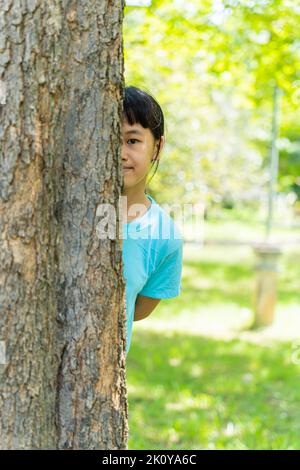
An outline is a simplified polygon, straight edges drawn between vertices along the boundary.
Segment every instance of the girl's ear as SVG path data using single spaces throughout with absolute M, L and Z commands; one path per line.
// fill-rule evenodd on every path
M 160 154 L 165 144 L 165 137 L 163 136 L 161 136 L 160 149 Z
M 160 141 L 155 144 L 155 155 L 152 159 L 152 161 L 156 161 L 161 153 L 162 150 L 164 146 L 165 142 L 165 137 L 163 136 L 161 136 Z M 159 153 L 158 151 L 159 149 Z

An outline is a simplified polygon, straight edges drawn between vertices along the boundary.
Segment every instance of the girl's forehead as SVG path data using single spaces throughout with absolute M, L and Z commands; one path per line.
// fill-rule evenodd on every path
M 132 125 L 128 123 L 128 122 L 124 120 L 123 123 L 123 131 L 126 133 L 135 133 L 138 135 L 144 135 L 151 131 L 149 130 L 151 129 L 147 129 L 142 126 L 138 123 L 132 124 Z

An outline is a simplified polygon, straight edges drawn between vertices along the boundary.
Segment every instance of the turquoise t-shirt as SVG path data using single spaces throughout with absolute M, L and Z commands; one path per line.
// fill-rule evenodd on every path
M 126 350 L 126 355 L 130 347 L 132 332 L 136 298 L 138 294 L 154 298 L 164 299 L 178 296 L 181 289 L 182 257 L 183 240 L 180 232 L 172 218 L 150 195 L 146 194 L 151 204 L 146 213 L 130 222 L 122 224 L 123 232 L 123 248 L 122 255 L 126 288 L 125 292 L 126 302 L 127 333 Z

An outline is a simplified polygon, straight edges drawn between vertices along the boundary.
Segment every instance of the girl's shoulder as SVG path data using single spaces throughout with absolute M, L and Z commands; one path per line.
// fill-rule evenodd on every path
M 178 249 L 182 248 L 183 243 L 183 239 L 181 231 L 178 225 L 171 216 L 168 205 L 163 206 L 159 204 L 151 197 L 152 202 L 151 213 L 151 238 L 157 240 L 157 248 L 162 249 L 170 253 Z
M 133 221 L 128 224 L 124 224 L 124 230 L 125 238 L 130 240 L 134 243 L 138 243 L 145 252 L 146 253 L 153 250 L 156 252 L 164 253 L 165 255 L 182 248 L 183 242 L 183 238 L 177 223 L 176 224 L 169 212 L 168 207 L 164 207 L 158 204 L 156 200 L 147 194 L 147 196 L 151 201 L 151 205 L 148 211 L 140 218 Z

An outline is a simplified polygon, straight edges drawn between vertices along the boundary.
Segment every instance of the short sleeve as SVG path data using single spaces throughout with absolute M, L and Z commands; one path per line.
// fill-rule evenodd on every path
M 180 294 L 181 286 L 182 262 L 182 243 L 180 243 L 179 247 L 165 257 L 155 271 L 151 275 L 142 289 L 138 294 L 156 298 L 172 298 L 177 296 Z

